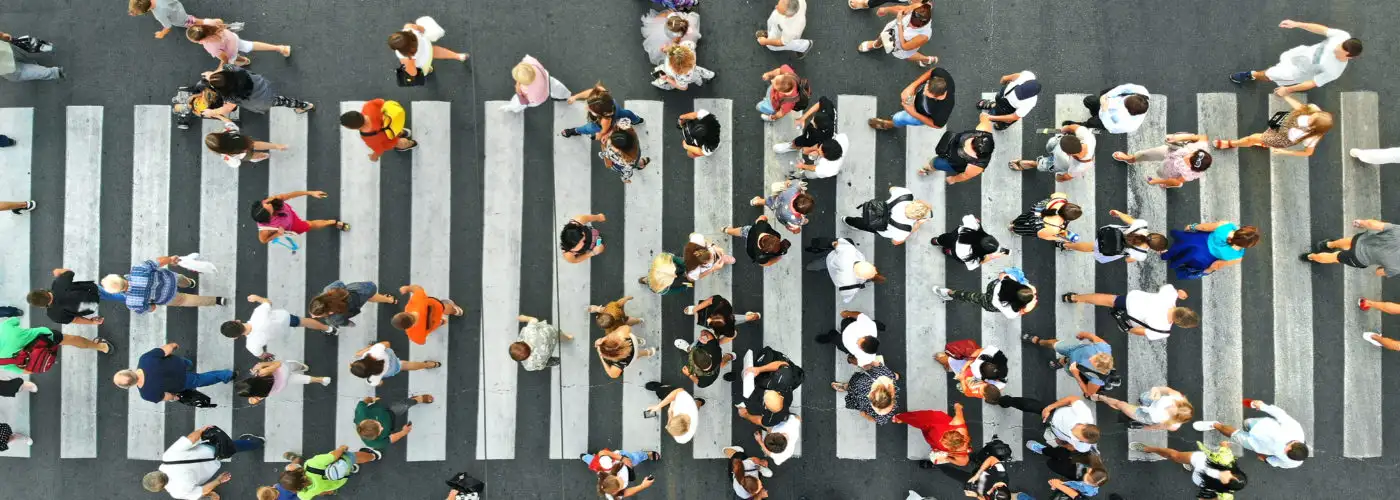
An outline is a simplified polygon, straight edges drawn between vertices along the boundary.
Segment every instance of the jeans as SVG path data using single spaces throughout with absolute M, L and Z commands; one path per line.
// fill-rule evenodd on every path
M 764 114 L 771 115 L 775 113 L 775 111 L 771 105 L 771 101 L 766 94 L 765 97 L 757 103 L 755 107 L 759 112 Z
M 263 448 L 263 441 L 252 439 L 235 439 L 233 442 L 236 452 L 241 452 L 257 450 Z
M 191 371 L 186 373 L 186 380 L 184 389 L 188 390 L 211 385 L 218 383 L 227 383 L 232 381 L 235 375 L 232 370 L 215 370 L 210 372 L 198 373 Z M 182 358 L 187 368 L 191 370 L 194 368 L 193 362 L 188 359 Z
M 615 450 L 614 452 L 632 461 L 633 466 L 639 465 L 648 460 L 648 456 L 646 452 L 627 451 Z M 594 454 L 586 454 L 581 456 L 581 460 L 587 464 L 591 464 L 594 458 Z
M 952 174 L 956 174 L 958 173 L 950 163 L 945 159 L 941 157 L 935 157 L 931 163 L 933 168 L 936 170 L 946 172 Z
M 895 127 L 920 126 L 925 126 L 924 122 L 913 116 L 906 111 L 900 111 L 891 116 Z
M 614 122 L 621 119 L 627 119 L 634 125 L 641 123 L 643 120 L 632 111 L 619 107 L 615 105 L 616 112 L 613 118 Z M 581 135 L 592 135 L 601 131 L 601 124 L 598 122 L 590 122 L 586 124 L 572 129 L 577 133 Z
M 56 67 L 47 67 L 27 61 L 27 56 L 20 54 L 17 49 L 14 55 L 15 63 L 15 71 L 7 74 L 0 75 L 0 77 L 13 82 L 56 80 L 60 79 L 60 70 Z
M 121 293 L 111 293 L 100 287 L 98 287 L 98 291 L 100 300 L 110 301 L 125 302 L 125 295 Z

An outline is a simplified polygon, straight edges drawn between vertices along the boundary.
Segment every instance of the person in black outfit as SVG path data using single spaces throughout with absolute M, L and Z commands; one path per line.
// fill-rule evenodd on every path
M 952 134 L 944 134 L 935 148 L 935 156 L 918 171 L 919 175 L 926 175 L 936 170 L 946 172 L 945 182 L 949 185 L 969 180 L 981 174 L 988 165 L 995 147 L 995 142 L 991 132 L 993 126 L 987 113 L 982 113 L 979 118 L 979 125 L 973 130 Z
M 940 286 L 934 286 L 934 293 L 946 301 L 958 301 L 977 304 L 989 312 L 1001 312 L 1010 319 L 1033 311 L 1037 303 L 1037 289 L 1033 286 L 1021 283 L 1004 272 L 988 283 L 984 292 L 954 290 Z
M 797 119 L 799 123 L 803 124 L 802 134 L 789 142 L 774 144 L 772 149 L 776 153 L 786 153 L 800 149 L 819 145 L 833 138 L 835 134 L 835 105 L 827 98 L 823 96 L 805 110 Z
M 688 315 L 694 315 L 697 326 L 703 329 L 710 329 L 722 344 L 731 342 L 737 334 L 737 325 L 759 320 L 762 316 L 756 312 L 748 312 L 741 317 L 734 314 L 732 304 L 725 298 L 719 295 L 715 295 L 705 299 L 693 306 L 688 307 L 683 311 Z
M 1013 494 L 1009 486 L 1009 475 L 1005 467 L 996 456 L 987 456 L 974 473 L 951 466 L 943 466 L 937 467 L 943 474 L 962 483 L 967 496 L 982 500 L 1011 500 Z
M 999 83 L 1005 86 L 993 100 L 980 100 L 977 104 L 978 108 L 989 112 L 990 118 L 994 125 L 995 130 L 1005 130 L 1028 114 L 1036 106 L 1042 88 L 1033 72 L 1024 71 L 1003 76 Z
M 739 403 L 739 416 L 758 426 L 770 428 L 786 420 L 790 414 L 788 410 L 794 391 L 801 385 L 805 378 L 805 371 L 793 362 L 784 354 L 770 347 L 765 347 L 757 352 L 753 360 L 753 367 L 745 370 L 754 376 L 754 390 Z M 738 375 L 732 372 L 724 375 L 725 381 L 735 381 Z
M 868 120 L 868 125 L 877 130 L 887 130 L 897 127 L 919 125 L 942 129 L 947 123 L 954 107 L 954 81 L 949 72 L 941 67 L 934 67 L 919 77 L 901 92 L 901 101 L 903 110 L 896 113 L 889 119 L 875 117 Z
M 948 232 L 933 238 L 930 243 L 935 246 L 941 247 L 941 252 L 950 258 L 963 263 L 968 270 L 975 270 L 981 265 L 1010 253 L 1009 249 L 1001 247 L 997 239 L 985 231 L 976 215 L 967 214 L 962 219 L 962 223 L 956 230 Z
M 120 294 L 111 294 L 104 291 L 94 281 L 74 281 L 75 274 L 72 270 L 60 268 L 53 271 L 55 277 L 50 289 L 36 289 L 27 294 L 27 302 L 34 307 L 45 308 L 50 319 L 60 324 L 86 324 L 99 325 L 103 323 L 103 318 L 96 313 L 99 301 L 104 300 L 124 302 L 126 298 Z
M 791 243 L 783 238 L 768 222 L 768 215 L 760 215 L 752 224 L 738 228 L 731 226 L 726 226 L 723 230 L 725 234 L 744 239 L 746 252 L 753 262 L 765 267 L 775 264 L 787 253 Z
M 696 158 L 712 154 L 720 145 L 721 125 L 717 117 L 706 110 L 702 109 L 683 114 L 679 117 L 677 126 L 681 131 L 683 146 L 690 158 Z
M 686 352 L 686 362 L 682 369 L 682 373 L 688 377 L 697 387 L 707 387 L 712 384 L 718 379 L 723 368 L 734 358 L 733 354 L 723 354 L 720 341 L 713 332 L 704 329 L 693 344 L 682 339 L 676 339 L 675 346 Z

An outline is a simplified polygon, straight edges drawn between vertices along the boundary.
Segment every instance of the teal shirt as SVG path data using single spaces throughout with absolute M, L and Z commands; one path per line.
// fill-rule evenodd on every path
M 19 326 L 20 318 L 11 316 L 0 323 L 0 359 L 13 357 L 17 353 L 41 335 L 48 335 L 52 336 L 53 332 L 48 328 L 44 327 L 24 328 Z M 7 371 L 23 375 L 24 370 L 13 364 L 0 366 Z
M 1229 233 L 1239 228 L 1233 223 L 1226 223 L 1221 225 L 1211 232 L 1208 241 L 1208 249 L 1210 253 L 1218 259 L 1225 261 L 1231 261 L 1241 259 L 1245 254 L 1245 249 L 1236 249 L 1228 243 Z
M 364 444 L 368 447 L 379 450 L 386 449 L 391 445 L 390 436 L 396 429 L 393 415 L 390 411 L 387 404 L 381 400 L 371 404 L 367 404 L 363 401 L 358 402 L 354 412 L 353 420 L 356 425 L 365 420 L 372 419 L 379 422 L 382 429 L 379 435 L 373 439 L 367 439 L 361 438 Z

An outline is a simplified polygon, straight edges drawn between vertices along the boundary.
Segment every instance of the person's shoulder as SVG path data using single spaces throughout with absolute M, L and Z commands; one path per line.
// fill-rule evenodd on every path
M 1339 38 L 1344 40 L 1352 38 L 1352 35 L 1347 31 L 1335 28 L 1329 28 L 1326 32 L 1326 36 L 1331 39 Z

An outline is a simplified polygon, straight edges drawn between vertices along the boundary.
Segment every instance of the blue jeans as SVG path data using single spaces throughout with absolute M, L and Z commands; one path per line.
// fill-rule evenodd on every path
M 233 442 L 236 452 L 240 452 L 251 451 L 260 449 L 264 446 L 261 441 L 252 439 L 235 439 Z
M 775 111 L 771 105 L 771 101 L 766 94 L 765 97 L 757 103 L 756 108 L 760 113 L 771 115 L 775 113 Z
M 934 169 L 952 174 L 957 174 L 953 167 L 946 159 L 939 157 L 935 157 L 931 163 Z
M 100 287 L 98 287 L 99 296 L 100 300 L 123 302 L 125 302 L 125 295 L 121 293 L 111 293 Z
M 215 370 L 210 372 L 198 373 L 192 371 L 186 372 L 185 390 L 212 385 L 218 383 L 227 383 L 232 381 L 235 375 L 232 370 Z M 193 362 L 187 359 L 182 358 L 188 368 L 193 370 Z
M 633 112 L 616 105 L 616 100 L 614 105 L 616 110 L 615 114 L 613 118 L 614 122 L 621 119 L 625 118 L 635 125 L 643 121 L 641 118 Z M 581 135 L 592 135 L 601 131 L 601 124 L 598 122 L 590 122 L 586 124 L 575 128 L 574 131 Z
M 614 452 L 622 456 L 631 460 L 634 466 L 639 465 L 648 459 L 647 453 L 643 452 L 627 451 L 615 450 Z M 581 458 L 586 464 L 591 464 L 594 458 L 594 454 L 584 454 Z
M 925 123 L 907 112 L 902 110 L 896 113 L 891 117 L 895 127 L 918 126 L 925 126 Z

